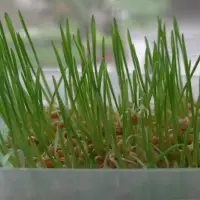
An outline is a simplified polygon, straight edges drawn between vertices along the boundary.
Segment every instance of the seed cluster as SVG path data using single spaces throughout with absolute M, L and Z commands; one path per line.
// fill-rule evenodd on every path
M 40 167 L 41 159 L 47 168 L 54 168 L 58 166 L 54 163 L 59 163 L 58 167 L 66 167 L 70 168 L 74 166 L 71 161 L 67 161 L 65 154 L 70 152 L 71 156 L 75 156 L 80 166 L 84 166 L 85 162 L 85 156 L 79 145 L 76 137 L 72 135 L 71 138 L 67 133 L 65 125 L 62 119 L 61 113 L 59 107 L 57 106 L 54 111 L 48 114 L 49 118 L 51 119 L 54 132 L 58 131 L 58 129 L 62 131 L 64 141 L 65 149 L 61 148 L 60 144 L 55 145 L 52 141 L 48 147 L 48 151 L 54 159 L 54 161 L 50 158 L 47 152 L 43 151 L 41 153 L 41 158 L 35 157 L 33 159 L 38 167 Z M 114 112 L 113 115 L 115 124 L 114 124 L 117 142 L 117 147 L 120 153 L 121 157 L 120 159 L 125 163 L 128 168 L 136 168 L 141 167 L 142 163 L 148 162 L 147 158 L 144 151 L 138 144 L 133 142 L 131 145 L 123 146 L 123 125 L 118 113 Z M 99 153 L 96 149 L 91 138 L 87 138 L 84 134 L 78 133 L 78 139 L 84 143 L 85 151 L 90 158 L 96 163 L 96 167 L 101 168 L 117 168 L 118 166 L 119 158 L 116 154 L 116 149 L 106 143 L 104 127 L 102 123 L 103 146 L 104 144 L 103 151 Z M 163 132 L 162 138 L 156 134 L 156 121 L 153 122 L 153 134 L 150 138 L 150 142 L 153 146 L 152 155 L 154 159 L 159 155 L 159 151 L 161 144 L 165 145 L 163 151 L 176 144 L 183 144 L 186 131 L 188 128 L 189 123 L 192 119 L 191 114 L 191 105 L 192 104 L 188 103 L 188 107 L 190 111 L 189 116 L 183 117 L 178 120 L 178 126 L 180 133 L 176 139 L 173 133 L 173 125 L 169 123 L 168 134 Z M 183 151 L 180 146 L 179 148 L 172 152 L 166 155 L 166 159 L 173 157 L 173 159 L 178 159 Z M 133 111 L 131 115 L 131 121 L 133 126 L 138 127 L 141 119 L 137 113 Z M 39 145 L 39 141 L 33 132 L 27 139 L 28 144 L 32 146 L 33 142 L 36 146 Z M 187 144 L 191 154 L 192 153 L 193 135 L 193 129 L 191 129 L 188 137 Z M 8 135 L 9 139 L 4 141 L 8 148 L 11 148 L 12 146 L 10 142 L 8 142 L 12 140 L 10 132 Z M 71 140 L 73 148 L 73 153 L 68 147 L 69 143 L 68 140 Z M 167 167 L 163 163 L 163 158 L 160 163 L 160 167 Z M 83 122 L 84 126 L 87 128 L 86 122 Z M 136 142 L 140 143 L 143 140 L 137 140 Z M 137 134 L 133 131 L 132 136 Z M 200 118 L 200 111 L 199 116 Z

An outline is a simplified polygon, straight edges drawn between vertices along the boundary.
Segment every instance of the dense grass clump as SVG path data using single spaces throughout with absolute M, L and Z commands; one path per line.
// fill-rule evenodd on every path
M 158 20 L 158 34 L 152 50 L 146 37 L 146 48 L 144 68 L 146 73 L 142 74 L 141 69 L 134 45 L 131 41 L 129 30 L 126 34 L 135 70 L 130 74 L 123 43 L 118 28 L 116 20 L 113 21 L 112 30 L 112 40 L 113 56 L 115 63 L 118 80 L 118 86 L 112 84 L 106 61 L 104 47 L 105 41 L 102 37 L 102 60 L 99 68 L 96 59 L 96 35 L 95 18 L 91 19 L 91 33 L 87 33 L 87 44 L 83 45 L 79 29 L 76 34 L 70 34 L 70 26 L 67 20 L 65 30 L 60 26 L 62 42 L 62 56 L 52 41 L 52 50 L 55 54 L 61 75 L 59 80 L 52 76 L 54 85 L 53 92 L 50 88 L 42 70 L 38 56 L 27 30 L 23 17 L 19 12 L 20 18 L 37 64 L 35 67 L 30 60 L 21 37 L 14 29 L 9 16 L 5 13 L 5 19 L 15 48 L 9 49 L 2 24 L 0 26 L 0 113 L 9 130 L 7 138 L 1 134 L 1 141 L 0 150 L 3 155 L 3 166 L 7 161 L 14 167 L 34 168 L 38 167 L 57 168 L 162 168 L 185 167 L 199 167 L 200 161 L 199 135 L 200 125 L 199 100 L 194 101 L 191 80 L 200 60 L 200 57 L 192 67 L 187 54 L 184 38 L 180 33 L 175 18 L 170 40 L 167 41 L 165 24 Z M 78 70 L 77 64 L 72 52 L 72 42 L 75 43 L 81 62 L 81 74 Z M 186 76 L 186 83 L 183 83 L 180 71 L 180 59 L 183 59 Z M 62 84 L 64 85 L 64 95 L 60 94 L 59 89 Z M 119 87 L 119 96 L 114 92 L 115 87 Z M 20 60 L 21 70 L 17 64 L 16 60 Z M 43 104 L 44 99 L 48 102 L 48 106 Z M 60 59 L 64 55 L 65 63 Z M 152 74 L 148 73 L 151 65 Z

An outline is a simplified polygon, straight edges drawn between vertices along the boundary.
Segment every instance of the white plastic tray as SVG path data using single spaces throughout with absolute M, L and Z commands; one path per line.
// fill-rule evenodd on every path
M 200 200 L 200 192 L 199 188 L 200 182 L 200 170 L 196 169 L 177 169 L 167 170 L 163 169 L 159 170 L 153 169 L 155 170 L 78 170 L 56 169 L 58 170 L 50 169 L 36 169 L 38 170 L 30 169 L 29 170 L 23 169 L 2 169 L 0 172 L 0 199 L 3 200 L 77 200 Z

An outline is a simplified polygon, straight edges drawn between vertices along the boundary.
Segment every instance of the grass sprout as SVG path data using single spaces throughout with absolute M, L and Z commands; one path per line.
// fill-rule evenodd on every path
M 117 86 L 113 84 L 107 69 L 107 62 L 105 56 L 105 38 L 102 36 L 102 58 L 99 68 L 97 61 L 96 27 L 95 18 L 92 17 L 90 31 L 87 31 L 87 40 L 83 44 L 79 30 L 75 33 L 71 34 L 69 21 L 67 19 L 65 29 L 60 26 L 60 36 L 62 40 L 62 56 L 52 40 L 52 50 L 55 54 L 60 72 L 59 80 L 53 76 L 53 93 L 43 71 L 41 64 L 22 15 L 19 10 L 19 16 L 33 53 L 37 66 L 33 65 L 26 50 L 22 37 L 14 30 L 12 22 L 8 14 L 5 14 L 5 21 L 14 45 L 11 49 L 7 42 L 3 25 L 0 22 L 0 114 L 8 129 L 7 137 L 3 131 L 0 135 L 0 151 L 3 155 L 2 166 L 4 166 L 9 162 L 12 167 L 41 168 L 160 168 L 187 167 L 199 167 L 200 154 L 199 141 L 200 121 L 199 100 L 194 99 L 191 81 L 200 61 L 200 56 L 193 67 L 188 57 L 184 36 L 180 33 L 178 23 L 174 17 L 173 26 L 169 40 L 167 37 L 165 24 L 158 17 L 158 34 L 151 50 L 148 38 L 145 38 L 146 47 L 145 56 L 144 73 L 142 73 L 140 63 L 129 31 L 127 31 L 127 38 L 132 60 L 135 69 L 131 74 L 129 71 L 124 42 L 119 32 L 117 21 L 114 19 L 111 27 L 113 56 L 115 62 L 119 91 L 119 96 L 114 92 Z M 76 59 L 71 49 L 74 43 L 81 61 L 81 74 L 78 69 Z M 186 82 L 182 81 L 180 61 L 183 57 Z M 58 90 L 64 84 L 63 95 Z M 17 59 L 20 63 L 20 71 L 18 65 Z M 44 105 L 44 99 L 49 105 Z

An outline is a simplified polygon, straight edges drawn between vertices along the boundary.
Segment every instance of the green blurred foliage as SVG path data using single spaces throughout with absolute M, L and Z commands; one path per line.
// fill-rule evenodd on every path
M 133 16 L 144 16 L 148 15 L 157 16 L 166 12 L 168 8 L 170 8 L 171 1 L 169 0 L 47 0 L 53 2 L 56 6 L 56 8 L 61 7 L 60 12 L 56 13 L 59 15 L 66 14 L 71 18 L 76 21 L 80 24 L 84 24 L 90 20 L 92 14 L 95 14 L 95 11 L 100 10 L 105 16 L 109 16 L 106 18 L 109 18 L 113 12 L 114 11 L 127 11 L 130 17 Z M 65 7 L 68 9 L 64 10 L 66 8 Z
M 138 15 L 159 15 L 159 14 L 164 12 L 169 8 L 170 4 L 170 0 L 116 0 L 113 2 L 113 6 L 117 8 L 123 9 L 131 13 L 131 14 Z

